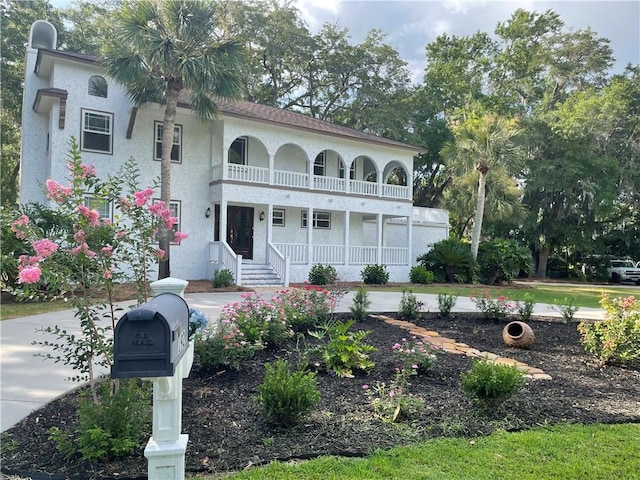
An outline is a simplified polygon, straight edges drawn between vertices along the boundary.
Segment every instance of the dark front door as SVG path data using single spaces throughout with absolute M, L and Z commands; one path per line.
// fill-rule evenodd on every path
M 242 255 L 244 259 L 253 259 L 253 235 L 254 209 L 250 207 L 244 207 L 228 206 L 227 233 L 227 242 L 236 254 Z

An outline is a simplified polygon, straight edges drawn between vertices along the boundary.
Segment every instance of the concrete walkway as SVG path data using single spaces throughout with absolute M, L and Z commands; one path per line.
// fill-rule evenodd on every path
M 40 327 L 57 325 L 71 332 L 79 331 L 78 324 L 71 310 L 62 311 L 2 321 L 0 325 L 0 376 L 1 380 L 0 397 L 0 430 L 4 431 L 49 402 L 75 388 L 79 385 L 66 380 L 73 372 L 70 367 L 33 355 L 43 350 L 36 345 L 32 345 L 33 341 L 54 340 L 51 336 L 37 331 Z M 212 320 L 217 319 L 224 305 L 241 300 L 242 293 L 202 293 L 185 295 L 185 299 L 190 307 L 200 310 Z M 368 297 L 371 301 L 370 312 L 393 312 L 398 310 L 402 294 L 398 292 L 370 292 Z M 423 312 L 438 312 L 437 295 L 417 294 L 417 298 L 424 303 Z M 476 312 L 475 304 L 468 298 L 459 297 L 452 311 L 459 312 Z M 588 319 L 603 319 L 603 311 L 599 309 L 582 308 L 576 313 L 575 318 Z M 534 310 L 534 315 L 560 317 L 560 313 L 543 304 L 537 304 Z M 348 312 L 353 300 L 354 291 L 347 293 L 336 307 L 336 312 Z M 274 293 L 273 289 L 258 290 L 267 300 Z M 127 309 L 131 302 L 122 302 L 121 306 Z

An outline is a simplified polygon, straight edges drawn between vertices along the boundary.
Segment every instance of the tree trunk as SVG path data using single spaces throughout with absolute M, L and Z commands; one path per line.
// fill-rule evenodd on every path
M 164 204 L 165 209 L 170 209 L 171 193 L 171 153 L 173 145 L 173 134 L 175 127 L 175 120 L 178 98 L 180 92 L 179 88 L 169 82 L 166 94 L 166 104 L 163 125 L 161 164 L 161 200 Z M 172 231 L 163 224 L 160 229 L 159 242 L 159 248 L 165 252 L 164 258 L 159 261 L 159 266 L 158 279 L 166 278 L 170 276 L 170 250 Z
M 546 273 L 549 255 L 550 253 L 550 245 L 543 245 L 540 251 L 538 262 L 538 265 L 536 270 L 535 277 L 543 279 L 546 278 Z
M 485 200 L 486 180 L 486 171 L 484 174 L 481 170 L 478 186 L 477 199 L 476 211 L 472 235 L 471 252 L 474 259 L 477 259 L 479 244 L 483 220 Z

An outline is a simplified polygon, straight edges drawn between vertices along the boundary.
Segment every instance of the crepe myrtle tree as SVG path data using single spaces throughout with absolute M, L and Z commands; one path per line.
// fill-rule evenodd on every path
M 160 198 L 168 210 L 171 197 L 171 154 L 176 113 L 179 97 L 184 92 L 189 98 L 189 108 L 200 118 L 214 118 L 217 113 L 215 98 L 238 98 L 241 90 L 241 70 L 244 60 L 244 49 L 240 42 L 232 38 L 227 38 L 225 31 L 216 24 L 218 3 L 205 0 L 138 0 L 125 3 L 114 15 L 115 26 L 112 41 L 105 47 L 102 63 L 108 75 L 125 87 L 132 102 L 137 106 L 153 103 L 164 105 L 163 132 L 169 132 L 162 135 Z M 159 236 L 159 244 L 165 254 L 159 265 L 159 279 L 170 276 L 170 230 L 162 227 Z

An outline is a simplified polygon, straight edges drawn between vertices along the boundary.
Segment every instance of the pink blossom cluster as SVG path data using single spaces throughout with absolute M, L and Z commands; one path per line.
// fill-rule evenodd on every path
M 22 215 L 10 225 L 11 231 L 15 234 L 16 238 L 21 239 L 25 239 L 26 235 L 24 231 L 24 227 L 29 224 L 30 220 L 28 216 Z
M 45 183 L 47 190 L 47 197 L 61 203 L 65 202 L 73 193 L 73 189 L 70 187 L 64 187 L 56 181 L 52 179 L 48 179 Z
M 96 256 L 96 252 L 92 251 L 89 247 L 87 243 L 85 242 L 75 247 L 70 250 L 70 253 L 75 256 L 83 254 L 90 258 L 92 258 Z
M 58 245 L 48 239 L 41 239 L 31 243 L 37 255 L 40 259 L 44 259 L 48 257 L 54 253 L 58 250 Z
M 136 192 L 133 194 L 134 198 L 134 202 L 136 206 L 140 207 L 145 205 L 153 194 L 154 193 L 153 189 L 149 188 L 146 189 L 141 191 Z
M 89 209 L 89 208 L 83 205 L 78 205 L 77 209 L 84 218 L 88 221 L 91 226 L 96 227 L 100 224 L 100 215 L 98 211 L 93 209 Z

